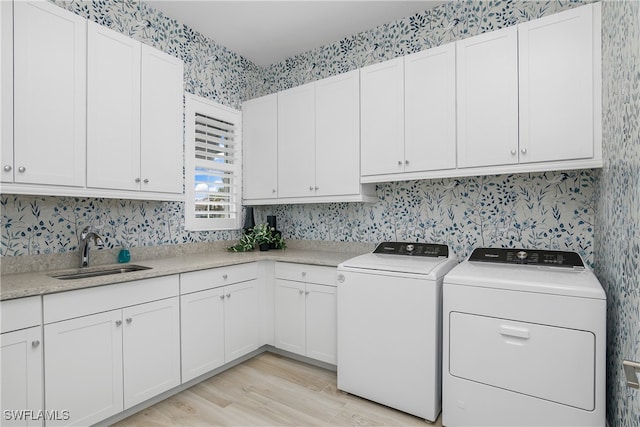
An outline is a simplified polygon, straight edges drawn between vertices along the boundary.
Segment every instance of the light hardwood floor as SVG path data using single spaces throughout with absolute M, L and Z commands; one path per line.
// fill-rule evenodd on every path
M 402 426 L 441 427 L 440 419 L 433 424 L 393 409 L 336 390 L 336 373 L 267 352 L 259 355 L 239 365 L 115 424 L 119 427 L 164 426 L 364 426 Z

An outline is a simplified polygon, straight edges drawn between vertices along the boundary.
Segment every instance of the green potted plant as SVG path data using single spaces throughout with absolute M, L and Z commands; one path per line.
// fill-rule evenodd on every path
M 261 251 L 265 251 L 269 249 L 269 244 L 273 245 L 277 249 L 286 249 L 286 244 L 283 237 L 279 234 L 274 233 L 276 230 L 265 223 L 256 225 L 252 229 L 245 232 L 237 244 L 226 249 L 235 252 L 252 251 L 257 243 Z

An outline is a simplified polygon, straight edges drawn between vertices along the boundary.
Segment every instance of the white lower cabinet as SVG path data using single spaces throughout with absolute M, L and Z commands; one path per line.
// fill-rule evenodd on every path
M 331 364 L 336 364 L 336 287 L 335 280 L 336 272 L 335 268 L 304 265 L 277 262 L 275 270 L 275 347 Z
M 186 382 L 219 367 L 260 347 L 259 332 L 259 314 L 257 268 L 254 263 L 181 274 L 181 321 L 182 343 L 182 381 Z
M 30 297 L 21 299 L 2 301 L 0 312 L 2 316 L 0 342 L 0 372 L 1 384 L 0 397 L 2 413 L 2 419 L 0 423 L 4 426 L 42 426 L 42 419 L 38 419 L 37 414 L 43 409 L 42 354 L 41 297 Z
M 44 329 L 45 399 L 47 411 L 68 411 L 69 419 L 48 420 L 47 425 L 90 425 L 105 419 L 180 384 L 180 346 L 178 276 L 164 277 L 48 295 L 44 298 Z M 87 314 L 58 321 L 66 311 L 69 317 L 79 314 Z

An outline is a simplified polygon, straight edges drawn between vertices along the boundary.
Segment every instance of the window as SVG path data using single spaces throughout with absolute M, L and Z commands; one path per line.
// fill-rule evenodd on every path
M 187 94 L 185 103 L 186 115 L 185 179 L 186 183 L 185 226 L 186 230 L 220 230 L 240 228 L 241 204 L 241 112 L 203 98 Z

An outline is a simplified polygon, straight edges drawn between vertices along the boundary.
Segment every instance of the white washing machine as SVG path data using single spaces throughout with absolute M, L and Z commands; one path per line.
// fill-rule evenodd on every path
M 555 251 L 477 248 L 470 257 L 445 276 L 443 291 L 443 425 L 450 427 L 468 426 L 605 426 L 606 352 L 606 295 L 597 278 L 576 253 Z
M 380 244 L 373 252 L 346 261 L 338 266 L 337 313 L 337 385 L 339 389 L 432 421 L 436 420 L 441 408 L 441 305 L 443 276 L 458 263 L 445 245 L 390 242 Z

